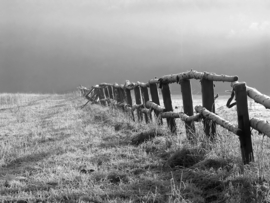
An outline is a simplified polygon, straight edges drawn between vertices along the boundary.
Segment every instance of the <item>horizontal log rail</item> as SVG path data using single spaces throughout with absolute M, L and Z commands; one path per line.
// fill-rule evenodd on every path
M 237 135 L 241 135 L 242 131 L 237 127 L 224 119 L 221 117 L 209 111 L 205 108 L 201 106 L 196 106 L 195 108 L 196 112 L 201 114 L 204 118 L 209 119 L 213 121 L 223 127 Z
M 183 112 L 179 112 L 181 113 L 178 113 L 180 119 L 185 122 L 192 122 L 196 121 L 197 122 L 201 120 L 201 115 L 199 114 L 194 115 L 190 116 L 189 116 Z
M 162 118 L 179 118 L 183 121 L 188 122 L 198 121 L 197 122 L 201 120 L 201 116 L 202 115 L 198 114 L 191 116 L 186 115 L 184 112 L 176 113 L 178 112 L 162 112 L 161 115 Z
M 102 88 L 98 85 L 94 85 L 93 87 L 92 85 L 92 88 L 97 89 Z
M 180 119 L 185 122 L 186 136 L 191 142 L 196 132 L 194 122 L 203 120 L 205 133 L 209 138 L 213 138 L 216 133 L 216 124 L 217 124 L 239 136 L 242 158 L 245 165 L 254 160 L 251 137 L 250 127 L 270 137 L 270 124 L 266 121 L 256 118 L 249 119 L 249 115 L 247 103 L 247 95 L 256 102 L 264 106 L 265 108 L 270 109 L 270 97 L 261 93 L 257 89 L 248 86 L 244 83 L 238 82 L 238 76 L 232 76 L 207 72 L 202 72 L 191 70 L 185 72 L 167 75 L 157 78 L 151 79 L 147 82 L 133 82 L 126 80 L 124 84 L 113 83 L 101 83 L 88 88 L 81 86 L 78 87 L 81 93 L 88 101 L 84 106 L 89 102 L 118 108 L 129 114 L 133 120 L 149 122 L 150 121 L 155 122 L 159 125 L 163 124 L 162 118 L 165 118 L 172 133 L 177 133 L 176 124 L 174 119 Z M 231 82 L 232 93 L 227 103 L 228 109 L 236 104 L 238 126 L 232 124 L 216 114 L 215 111 L 214 81 L 227 82 Z M 174 112 L 172 105 L 172 99 L 169 84 L 174 83 L 179 84 L 182 93 L 183 107 L 183 112 Z M 201 84 L 202 102 L 202 106 L 196 106 L 194 111 L 190 79 L 200 80 Z M 162 95 L 164 107 L 160 106 L 160 97 Z M 152 114 L 153 110 L 157 119 L 152 120 Z M 234 96 L 237 102 L 230 104 Z M 134 94 L 132 98 L 131 94 L 131 89 Z M 135 120 L 135 109 L 137 116 Z M 134 106 L 134 98 L 136 102 Z M 158 90 L 159 86 L 160 92 Z
M 264 94 L 263 94 L 256 89 L 252 87 L 250 87 L 246 85 L 246 89 L 247 95 L 251 98 L 257 103 L 261 104 L 262 105 L 267 109 L 270 109 L 270 97 Z M 234 87 L 240 83 L 238 82 L 234 82 L 230 85 L 233 87 Z
M 132 111 L 134 111 L 134 110 L 143 108 L 144 105 L 142 104 L 136 104 L 132 106 Z
M 214 73 L 204 72 L 199 72 L 194 70 L 190 70 L 192 71 L 189 71 L 177 74 L 167 75 L 164 76 L 159 79 L 159 82 L 166 83 L 178 83 L 182 80 L 189 79 L 195 79 L 200 80 L 204 79 L 212 81 L 232 82 L 233 82 L 238 80 L 238 76 L 219 75 L 218 75 Z
M 265 120 L 260 119 L 256 118 L 252 118 L 250 121 L 250 123 L 251 127 L 255 129 L 261 133 L 262 133 L 268 136 L 269 138 L 270 136 L 270 123 L 269 123 Z
M 117 88 L 121 88 L 121 87 L 118 83 L 114 83 L 116 84 L 113 84 L 113 87 Z
M 146 107 L 152 109 L 153 109 L 159 112 L 164 112 L 165 110 L 166 109 L 157 104 L 151 101 L 147 101 L 146 103 Z
M 149 115 L 151 114 L 152 110 L 152 109 L 143 108 L 142 107 L 141 112 L 146 114 Z
M 176 74 L 166 75 L 158 79 L 157 78 L 149 80 L 150 81 L 146 83 L 140 82 L 135 83 L 127 80 L 123 86 L 122 84 L 122 88 L 126 88 L 131 90 L 138 86 L 143 87 L 148 87 L 151 85 L 149 84 L 168 83 L 166 84 L 173 83 L 178 83 L 182 80 L 191 79 L 195 79 L 200 80 L 204 79 L 212 81 L 230 82 L 234 82 L 238 80 L 238 76 L 219 75 L 214 73 L 204 72 L 200 72 L 193 70 L 185 72 Z
M 100 87 L 113 86 L 113 84 L 107 83 L 100 83 L 99 86 Z
M 149 87 L 149 83 L 139 82 L 138 80 L 137 85 L 137 86 L 142 87 Z
M 128 80 L 127 79 L 124 85 L 124 88 L 131 90 L 135 88 L 136 86 L 136 84 L 132 82 L 131 82 Z

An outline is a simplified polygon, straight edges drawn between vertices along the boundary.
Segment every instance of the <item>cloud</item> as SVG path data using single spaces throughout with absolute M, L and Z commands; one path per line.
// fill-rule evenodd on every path
M 249 27 L 250 30 L 258 30 L 259 28 L 259 23 L 255 22 L 252 22 Z
M 258 22 L 252 22 L 249 27 L 249 29 L 259 31 L 265 31 L 270 29 L 270 22 L 268 21 L 264 21 L 260 23 Z
M 249 32 L 251 34 L 266 34 L 270 33 L 270 22 L 268 21 L 264 21 L 260 22 L 251 22 L 247 30 L 247 32 Z
M 231 14 L 229 18 L 230 20 L 231 27 L 228 29 L 227 33 L 227 37 L 230 38 L 260 37 L 263 35 L 270 33 L 270 25 L 269 16 L 268 16 L 266 11 L 262 9 L 262 10 L 251 13 L 251 12 L 243 10 L 243 11 L 236 13 L 235 12 Z

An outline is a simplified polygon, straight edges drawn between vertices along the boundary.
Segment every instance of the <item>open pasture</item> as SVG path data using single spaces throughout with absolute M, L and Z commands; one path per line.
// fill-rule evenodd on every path
M 182 202 L 266 202 L 270 201 L 269 190 L 270 139 L 253 131 L 252 139 L 255 158 L 255 162 L 243 167 L 240 152 L 238 137 L 222 128 L 217 129 L 217 140 L 213 143 L 209 142 L 204 135 L 201 122 L 196 125 L 196 144 L 192 145 L 186 140 L 183 122 L 177 122 L 177 134 L 173 135 L 167 130 L 166 123 L 160 127 L 155 124 L 136 123 L 119 110 L 89 104 L 81 109 L 86 100 L 75 93 L 63 95 L 28 95 L 0 94 L 0 201 L 5 202 L 112 202 Z M 164 131 L 164 135 L 137 146 L 131 144 L 131 140 L 134 134 L 147 130 L 158 128 Z M 231 122 L 236 122 L 235 108 L 229 109 L 225 107 L 227 96 L 221 96 L 216 101 L 216 112 Z M 250 111 L 250 115 L 266 119 L 270 113 L 256 105 Z M 176 110 L 181 110 L 181 98 L 173 95 L 173 106 L 180 106 Z M 200 96 L 194 96 L 194 106 L 201 103 Z

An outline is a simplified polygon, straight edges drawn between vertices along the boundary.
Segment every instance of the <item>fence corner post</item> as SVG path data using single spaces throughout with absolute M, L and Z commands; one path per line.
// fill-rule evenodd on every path
M 238 124 L 238 128 L 242 130 L 242 134 L 239 137 L 240 141 L 241 153 L 244 164 L 247 164 L 253 161 L 254 161 L 254 157 L 253 153 L 251 135 L 250 124 L 248 108 L 247 97 L 246 88 L 246 84 L 243 82 L 239 82 L 233 86 L 235 93 L 237 106 Z

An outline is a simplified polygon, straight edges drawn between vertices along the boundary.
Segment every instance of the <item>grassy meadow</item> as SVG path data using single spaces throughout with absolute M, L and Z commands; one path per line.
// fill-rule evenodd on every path
M 46 95 L 38 94 L 0 94 L 0 202 L 36 203 L 41 202 L 52 202 L 131 203 L 161 203 L 165 202 L 174 203 L 207 203 L 211 202 L 240 203 L 265 203 L 270 202 L 269 186 L 270 176 L 270 139 L 252 130 L 252 137 L 255 162 L 248 165 L 243 166 L 240 152 L 240 144 L 237 136 L 218 126 L 215 142 L 208 141 L 203 132 L 202 123 L 196 123 L 195 144 L 190 144 L 186 138 L 183 122 L 177 121 L 177 134 L 173 135 L 167 131 L 165 120 L 163 126 L 158 126 L 154 123 L 148 125 L 133 122 L 128 115 L 123 114 L 120 110 L 89 104 L 83 108 L 80 107 L 87 101 L 75 92 L 66 95 L 50 94 Z M 164 130 L 164 135 L 138 145 L 132 145 L 131 141 L 135 134 L 151 129 L 160 129 Z M 234 108 L 228 110 L 225 105 L 229 95 L 216 99 L 216 112 L 224 118 L 236 124 L 236 112 Z M 250 117 L 269 118 L 270 112 L 265 110 L 258 105 L 250 102 Z M 173 105 L 178 106 L 177 111 L 181 111 L 181 98 L 175 96 Z M 194 96 L 194 105 L 200 104 L 200 96 Z

